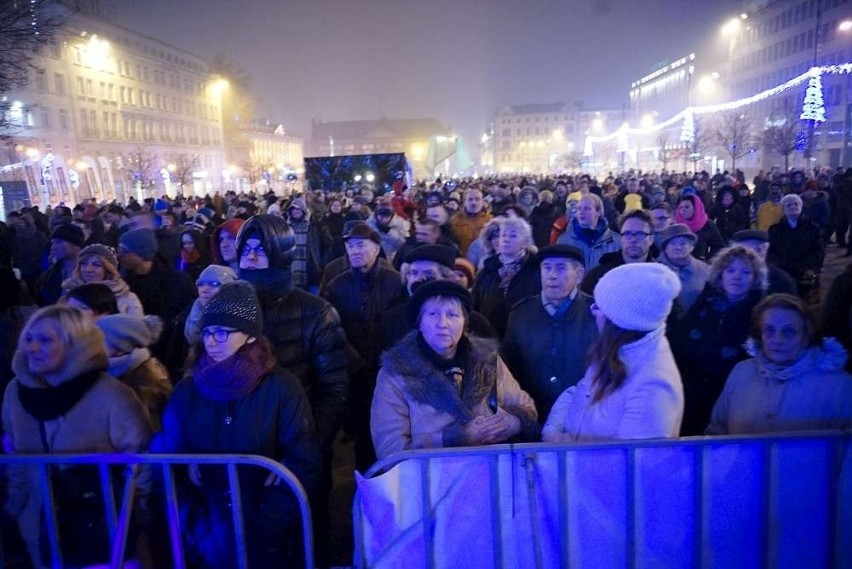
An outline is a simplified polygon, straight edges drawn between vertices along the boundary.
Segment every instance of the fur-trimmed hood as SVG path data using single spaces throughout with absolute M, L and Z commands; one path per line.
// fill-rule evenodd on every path
M 464 335 L 470 345 L 461 395 L 447 378 L 442 371 L 437 369 L 423 351 L 418 342 L 419 329 L 408 334 L 392 349 L 383 354 L 381 364 L 386 371 L 401 378 L 410 396 L 419 403 L 449 414 L 463 422 L 474 418 L 473 409 L 490 395 L 494 388 L 497 375 L 497 366 L 499 347 L 495 341 L 468 335 Z
M 820 344 L 806 348 L 798 360 L 789 366 L 779 366 L 768 361 L 762 353 L 759 345 L 754 338 L 749 338 L 744 345 L 746 352 L 756 359 L 760 374 L 764 377 L 784 381 L 813 372 L 822 373 L 828 373 L 841 371 L 846 363 L 848 355 L 844 347 L 834 338 L 824 338 Z

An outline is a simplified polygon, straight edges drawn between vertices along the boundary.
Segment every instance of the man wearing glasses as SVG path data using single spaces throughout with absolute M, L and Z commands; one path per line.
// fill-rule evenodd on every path
M 581 284 L 581 290 L 587 294 L 591 295 L 599 279 L 609 271 L 618 266 L 631 263 L 652 262 L 650 251 L 653 244 L 653 226 L 652 219 L 646 210 L 638 209 L 625 214 L 620 221 L 621 247 L 620 251 L 605 254 L 601 259 L 599 264 L 587 273 Z

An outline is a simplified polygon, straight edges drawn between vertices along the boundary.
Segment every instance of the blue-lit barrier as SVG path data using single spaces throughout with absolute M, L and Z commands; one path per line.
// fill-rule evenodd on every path
M 356 537 L 356 562 L 359 567 L 453 568 L 658 567 L 665 568 L 852 567 L 852 434 L 834 431 L 780 436 L 730 437 L 702 437 L 673 440 L 565 445 L 531 444 L 402 452 L 377 464 L 363 477 L 357 475 L 357 492 L 353 509 Z
M 154 455 L 108 454 L 66 455 L 0 455 L 0 464 L 8 466 L 23 466 L 37 469 L 45 508 L 45 519 L 54 569 L 61 569 L 63 565 L 60 546 L 62 537 L 57 531 L 58 523 L 54 505 L 54 496 L 49 469 L 56 466 L 98 465 L 108 530 L 112 544 L 110 568 L 119 569 L 126 550 L 137 479 L 136 474 L 141 467 L 161 469 L 165 492 L 168 529 L 173 567 L 183 569 L 186 565 L 183 547 L 179 508 L 173 469 L 177 465 L 219 465 L 227 469 L 231 510 L 239 569 L 249 568 L 246 547 L 246 528 L 243 516 L 238 468 L 248 466 L 257 467 L 276 475 L 288 486 L 295 496 L 300 510 L 305 566 L 310 569 L 313 565 L 312 531 L 310 510 L 305 490 L 295 475 L 279 463 L 265 457 L 245 455 Z M 116 510 L 110 466 L 125 466 L 124 482 L 120 505 Z M 281 567 L 291 566 L 287 559 L 281 559 Z

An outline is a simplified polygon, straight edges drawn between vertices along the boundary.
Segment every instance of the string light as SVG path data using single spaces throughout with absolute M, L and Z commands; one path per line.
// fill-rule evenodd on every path
M 37 7 L 36 5 L 38 0 L 30 0 L 31 27 L 33 29 L 34 35 L 39 35 L 37 13 Z
M 625 124 L 616 131 L 605 135 L 595 136 L 588 136 L 586 144 L 594 144 L 608 142 L 627 135 L 647 135 L 661 130 L 686 119 L 687 115 L 698 115 L 718 113 L 738 109 L 770 98 L 809 81 L 813 77 L 819 77 L 826 74 L 852 74 L 852 62 L 840 64 L 814 67 L 802 74 L 774 87 L 751 96 L 727 103 L 688 108 L 683 110 L 666 120 L 647 128 L 631 128 Z

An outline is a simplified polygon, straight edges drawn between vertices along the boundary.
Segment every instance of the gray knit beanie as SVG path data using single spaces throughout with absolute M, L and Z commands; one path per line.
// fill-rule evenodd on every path
M 237 277 L 233 270 L 229 267 L 220 265 L 211 264 L 202 271 L 196 281 L 196 285 L 206 282 L 217 282 L 223 285 L 236 281 Z
M 244 281 L 235 281 L 223 285 L 203 310 L 199 326 L 202 330 L 206 327 L 215 325 L 235 328 L 253 337 L 259 337 L 263 334 L 261 309 L 257 295 L 252 285 Z
M 631 263 L 616 267 L 605 274 L 596 285 L 594 291 L 594 302 L 597 306 L 610 321 L 622 329 L 634 331 L 652 331 L 664 325 L 674 302 L 681 289 L 681 283 L 675 272 L 660 263 Z

